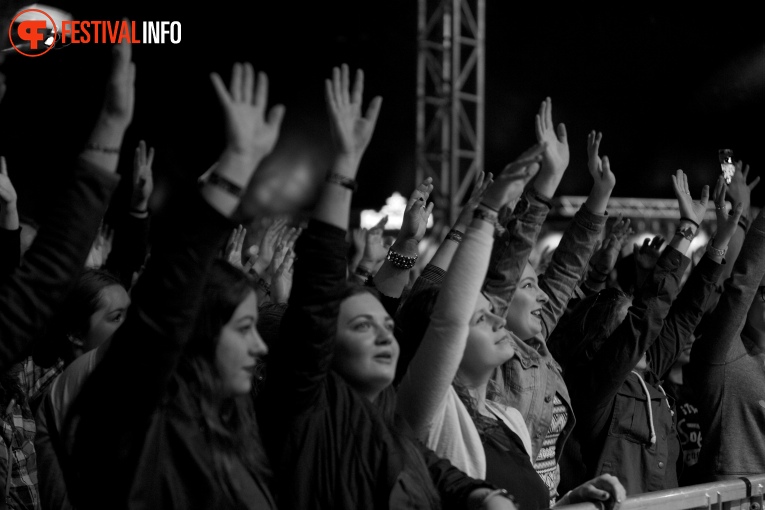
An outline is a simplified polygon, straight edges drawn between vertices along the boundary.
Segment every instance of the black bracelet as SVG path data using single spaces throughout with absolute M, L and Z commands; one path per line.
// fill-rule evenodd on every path
M 111 147 L 103 146 L 97 144 L 91 143 L 87 143 L 84 148 L 86 150 L 106 153 L 109 154 L 120 154 L 121 149 L 119 146 L 115 147 Z
M 461 243 L 463 240 L 464 233 L 459 231 L 460 230 L 453 229 L 449 231 L 449 232 L 446 236 L 445 240 L 451 240 L 457 243 Z
M 329 173 L 326 178 L 326 182 L 336 184 L 346 188 L 353 192 L 356 192 L 358 188 L 358 184 L 354 179 L 347 177 L 341 175 L 336 173 Z
M 686 217 L 681 217 L 680 219 L 681 223 L 682 221 L 686 221 L 692 223 L 697 229 L 701 226 L 697 222 Z
M 207 184 L 215 186 L 228 193 L 240 199 L 244 193 L 244 189 L 235 183 L 213 171 L 201 184 Z
M 750 221 L 747 217 L 742 214 L 738 222 L 738 225 L 741 226 L 744 231 L 747 232 L 750 225 Z
M 355 274 L 364 278 L 368 278 L 373 276 L 372 272 L 366 268 L 362 266 L 358 265 L 355 270 Z
M 479 205 L 497 213 L 499 212 L 499 210 L 493 207 L 488 205 L 484 202 L 483 201 L 479 203 Z

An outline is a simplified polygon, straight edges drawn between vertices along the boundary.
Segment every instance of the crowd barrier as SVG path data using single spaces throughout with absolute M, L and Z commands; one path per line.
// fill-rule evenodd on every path
M 629 497 L 621 505 L 620 510 L 684 510 L 689 509 L 722 510 L 763 510 L 763 496 L 765 492 L 765 474 L 753 476 L 743 477 L 739 479 L 682 487 L 676 489 L 640 494 Z M 602 506 L 590 503 L 556 506 L 555 510 L 603 510 Z

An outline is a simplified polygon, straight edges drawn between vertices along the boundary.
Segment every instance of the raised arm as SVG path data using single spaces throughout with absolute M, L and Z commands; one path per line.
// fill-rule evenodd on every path
M 729 242 L 737 228 L 743 206 L 739 202 L 729 214 L 725 205 L 725 181 L 721 175 L 717 182 L 714 194 L 717 218 L 717 230 L 707 247 L 707 253 L 693 270 L 678 297 L 673 304 L 656 341 L 648 349 L 649 366 L 661 379 L 671 367 L 690 340 L 693 333 L 704 315 L 714 303 L 714 293 L 723 270 L 723 256 L 727 249 Z
M 157 223 L 165 228 L 156 239 L 151 259 L 132 293 L 132 303 L 125 323 L 115 335 L 103 360 L 89 378 L 70 412 L 64 429 L 66 435 L 75 434 L 72 458 L 70 493 L 75 504 L 75 498 L 91 499 L 98 493 L 112 501 L 123 501 L 133 477 L 137 457 L 144 440 L 149 417 L 160 402 L 193 326 L 207 272 L 233 223 L 229 218 L 239 207 L 241 191 L 248 183 L 261 159 L 272 149 L 278 135 L 280 116 L 266 115 L 267 87 L 264 75 L 260 77 L 256 88 L 253 67 L 248 64 L 235 64 L 230 87 L 226 89 L 217 73 L 211 76 L 227 122 L 227 143 L 215 171 L 203 185 L 201 195 L 195 191 L 179 198 L 185 202 L 168 209 L 167 223 Z M 101 477 L 92 475 L 92 465 L 99 465 L 108 475 Z
M 87 147 L 81 154 L 75 165 L 73 181 L 60 193 L 29 251 L 25 254 L 22 265 L 0 281 L 0 357 L 0 370 L 5 370 L 28 354 L 33 340 L 40 338 L 49 320 L 60 306 L 84 264 L 118 181 L 116 170 L 119 150 L 126 130 L 132 119 L 135 69 L 130 60 L 130 46 L 126 44 L 115 47 L 111 72 L 102 106 L 95 126 L 89 138 Z
M 625 318 L 594 355 L 590 363 L 572 375 L 570 387 L 577 396 L 578 404 L 588 413 L 578 413 L 589 417 L 595 434 L 603 425 L 603 419 L 609 415 L 606 411 L 616 393 L 643 355 L 657 338 L 670 307 L 678 292 L 681 278 L 690 260 L 685 256 L 698 223 L 698 218 L 703 217 L 708 199 L 708 186 L 703 187 L 701 201 L 692 201 L 685 175 L 679 169 L 677 174 L 672 176 L 674 190 L 680 206 L 681 218 L 681 227 L 662 254 L 657 265 L 642 288 L 637 292 Z
M 537 158 L 533 158 L 525 165 L 514 167 L 515 171 L 501 174 L 487 192 L 482 203 L 476 211 L 474 218 L 463 242 L 457 251 L 440 292 L 426 333 L 399 388 L 398 397 L 398 410 L 419 437 L 425 436 L 427 428 L 434 418 L 456 374 L 464 352 L 471 320 L 489 261 L 496 219 L 496 211 L 508 203 L 517 199 L 523 188 L 514 184 L 532 176 L 538 169 Z
M 588 138 L 589 171 L 593 179 L 593 186 L 587 200 L 569 225 L 553 255 L 551 261 L 544 274 L 539 279 L 539 286 L 548 295 L 549 299 L 542 308 L 542 338 L 546 341 L 566 309 L 569 301 L 586 270 L 607 218 L 606 213 L 607 204 L 616 181 L 607 156 L 599 158 L 598 151 L 602 135 L 593 131 Z
M 20 233 L 19 218 L 17 210 L 17 194 L 9 177 L 5 158 L 0 155 L 0 278 L 13 272 L 20 265 Z
M 341 295 L 345 287 L 347 263 L 347 244 L 345 240 L 352 194 L 359 164 L 373 133 L 381 99 L 374 98 L 365 117 L 362 113 L 363 73 L 358 72 L 351 92 L 348 66 L 343 65 L 341 69 L 334 68 L 332 80 L 326 80 L 326 98 L 337 158 L 332 171 L 321 192 L 308 227 L 297 241 L 292 290 L 280 332 L 280 340 L 271 350 L 269 356 L 269 375 L 256 403 L 264 411 L 260 413 L 262 433 L 267 447 L 278 448 L 289 423 L 297 416 L 322 404 L 322 384 L 328 373 L 334 349 L 334 336 Z

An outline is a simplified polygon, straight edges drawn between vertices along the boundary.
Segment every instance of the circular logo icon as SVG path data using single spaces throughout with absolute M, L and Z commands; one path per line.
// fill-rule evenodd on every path
M 27 57 L 40 57 L 49 51 L 55 46 L 58 33 L 58 29 L 54 20 L 48 13 L 39 9 L 26 9 L 19 12 L 14 18 L 9 27 L 9 38 L 12 45 L 17 52 Z M 47 27 L 52 26 L 52 30 Z

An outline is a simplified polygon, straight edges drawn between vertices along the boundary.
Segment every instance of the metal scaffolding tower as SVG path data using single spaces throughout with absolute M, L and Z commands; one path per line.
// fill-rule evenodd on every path
M 416 185 L 427 177 L 433 177 L 434 189 L 432 197 L 435 202 L 434 213 L 435 232 L 440 232 L 455 222 L 465 195 L 478 171 L 483 171 L 485 51 L 485 0 L 419 0 L 418 27 L 417 137 L 417 160 Z

